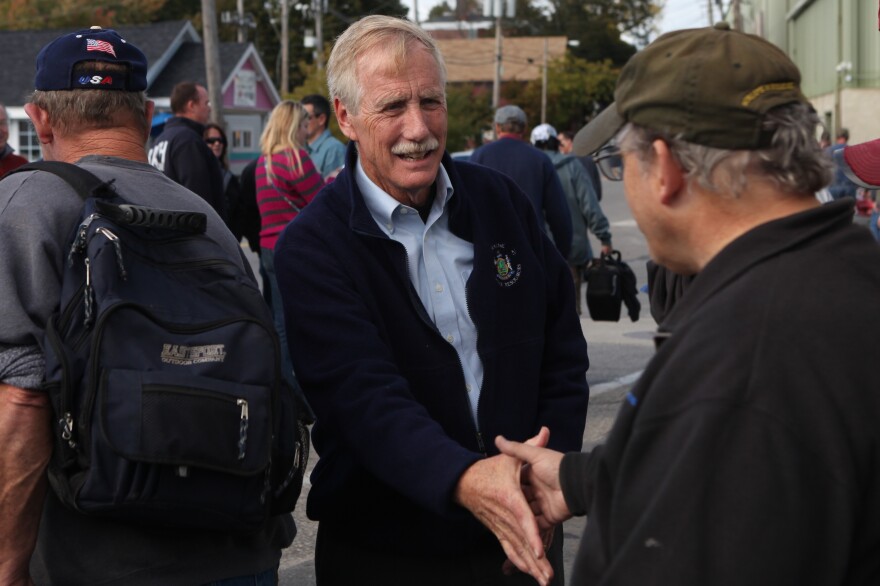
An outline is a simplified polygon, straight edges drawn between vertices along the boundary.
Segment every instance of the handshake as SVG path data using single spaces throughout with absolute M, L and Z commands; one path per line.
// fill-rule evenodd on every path
M 559 479 L 559 469 L 563 454 L 546 448 L 551 432 L 543 426 L 538 434 L 524 443 L 514 442 L 498 436 L 494 442 L 502 454 L 481 460 L 470 466 L 461 476 L 455 492 L 455 499 L 493 532 L 500 542 L 508 558 L 504 568 L 505 573 L 512 573 L 515 568 L 532 576 L 543 586 L 548 586 L 553 576 L 553 570 L 544 552 L 551 546 L 554 530 L 558 524 L 572 517 L 562 492 Z

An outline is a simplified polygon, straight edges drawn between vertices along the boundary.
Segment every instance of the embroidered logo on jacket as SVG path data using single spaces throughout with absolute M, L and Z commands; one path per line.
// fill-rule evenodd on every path
M 161 359 L 163 363 L 184 366 L 189 366 L 197 364 L 212 362 L 224 362 L 226 355 L 224 344 L 218 344 L 198 346 L 190 346 L 174 344 L 163 344 L 161 355 Z
M 496 273 L 496 280 L 500 286 L 508 287 L 513 285 L 519 280 L 522 270 L 522 265 L 515 262 L 516 252 L 515 248 L 508 251 L 505 244 L 495 244 L 491 247 L 494 257 L 494 262 Z

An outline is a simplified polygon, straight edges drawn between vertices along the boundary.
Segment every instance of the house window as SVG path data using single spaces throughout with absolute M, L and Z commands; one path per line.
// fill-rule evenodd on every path
M 34 161 L 40 159 L 41 155 L 40 144 L 34 128 L 32 124 L 29 120 L 19 120 L 15 122 L 18 124 L 18 153 L 26 158 L 30 161 Z
M 233 137 L 232 144 L 233 149 L 250 149 L 253 144 L 253 133 L 249 130 L 235 130 L 232 134 Z

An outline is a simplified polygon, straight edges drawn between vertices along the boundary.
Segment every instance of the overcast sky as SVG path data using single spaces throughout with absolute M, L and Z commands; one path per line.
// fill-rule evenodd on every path
M 707 8 L 707 0 L 666 0 L 665 5 L 658 20 L 658 27 L 661 33 L 684 28 L 702 27 L 708 25 Z M 414 13 L 414 7 L 417 3 L 420 16 L 420 20 L 425 20 L 432 7 L 441 3 L 443 0 L 402 0 L 409 5 L 411 19 Z M 714 17 L 716 21 L 720 18 L 713 0 Z M 455 5 L 454 0 L 447 0 L 451 7 Z

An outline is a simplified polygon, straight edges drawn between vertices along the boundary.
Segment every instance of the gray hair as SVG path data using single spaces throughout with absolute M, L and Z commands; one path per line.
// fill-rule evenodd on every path
M 29 101 L 47 112 L 50 124 L 64 134 L 72 133 L 84 130 L 113 128 L 132 125 L 145 132 L 149 129 L 146 113 L 148 100 L 145 92 L 126 91 L 120 90 L 74 89 L 70 90 L 44 91 L 40 90 L 34 91 Z M 91 62 L 92 67 L 89 71 L 102 71 L 113 72 L 124 71 L 126 66 L 122 64 L 102 62 Z M 84 64 L 77 64 L 78 68 Z
M 518 134 L 523 135 L 526 129 L 526 124 L 518 120 L 507 119 L 509 120 L 498 124 L 499 129 L 503 132 L 508 133 Z
M 376 49 L 390 56 L 393 64 L 398 70 L 402 68 L 411 49 L 410 45 L 417 42 L 430 51 L 437 64 L 441 80 L 441 85 L 445 88 L 447 74 L 445 63 L 435 42 L 422 28 L 407 20 L 383 15 L 372 15 L 361 19 L 350 26 L 336 41 L 330 55 L 326 69 L 328 88 L 331 99 L 338 98 L 352 113 L 357 114 L 361 95 L 361 84 L 357 75 L 357 66 L 360 57 Z
M 709 147 L 683 141 L 676 137 L 668 136 L 648 128 L 628 123 L 618 134 L 617 140 L 622 150 L 635 152 L 640 161 L 649 162 L 652 156 L 652 141 L 660 139 L 667 143 L 673 156 L 685 171 L 688 178 L 695 180 L 702 188 L 715 193 L 728 192 L 735 197 L 740 196 L 748 186 L 749 178 L 756 175 L 775 184 L 782 191 L 788 193 L 814 193 L 827 185 L 832 179 L 833 163 L 820 147 L 815 138 L 815 130 L 822 122 L 809 104 L 794 103 L 775 108 L 767 113 L 763 128 L 773 136 L 770 145 L 766 148 L 755 150 L 728 150 Z

